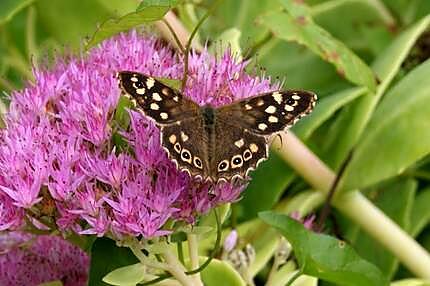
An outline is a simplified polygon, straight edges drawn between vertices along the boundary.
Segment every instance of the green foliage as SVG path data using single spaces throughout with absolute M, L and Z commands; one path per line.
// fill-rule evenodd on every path
M 359 142 L 352 159 L 344 175 L 344 185 L 346 189 L 361 188 L 398 174 L 430 152 L 430 134 L 427 122 L 430 111 L 428 103 L 430 99 L 430 92 L 426 81 L 430 72 L 430 61 L 427 61 L 410 73 L 386 94 L 384 99 L 378 107 L 369 123 L 365 137 Z
M 314 23 L 310 15 L 309 8 L 299 2 L 291 1 L 280 1 L 285 9 L 285 11 L 271 13 L 261 17 L 261 23 L 269 29 L 278 38 L 289 41 L 296 41 L 305 46 L 328 62 L 336 66 L 338 72 L 352 82 L 366 87 L 373 91 L 376 85 L 373 74 L 369 67 L 343 44 L 334 38 L 326 31 Z
M 220 285 L 221 280 L 224 285 L 239 286 L 245 286 L 246 284 L 237 271 L 228 263 L 217 259 L 213 259 L 209 265 L 201 272 L 202 278 L 204 285 L 211 286 L 215 286 Z M 202 258 L 200 260 L 202 264 L 207 258 Z
M 378 268 L 360 257 L 353 249 L 345 243 L 327 235 L 317 234 L 305 229 L 303 225 L 287 216 L 276 214 L 273 212 L 263 212 L 259 216 L 267 223 L 279 230 L 282 235 L 286 237 L 293 247 L 295 255 L 298 261 L 300 270 L 302 273 L 314 276 L 324 280 L 329 281 L 343 285 L 372 285 L 379 286 L 388 285 L 387 281 Z
M 0 2 L 0 25 L 4 24 L 10 20 L 19 12 L 26 7 L 31 4 L 34 0 L 4 0 Z
M 292 131 L 312 149 L 332 170 L 338 170 L 350 151 L 355 151 L 341 182 L 340 196 L 346 191 L 361 189 L 377 207 L 430 251 L 429 225 L 430 221 L 429 155 L 430 149 L 430 88 L 429 83 L 430 61 L 419 62 L 411 69 L 404 68 L 414 47 L 430 26 L 430 1 L 382 0 L 378 1 L 344 0 L 311 0 L 307 1 L 273 0 L 261 1 L 235 0 L 222 3 L 198 32 L 196 39 L 203 45 L 207 43 L 210 52 L 218 55 L 229 48 L 239 56 L 251 60 L 247 68 L 250 73 L 258 73 L 260 67 L 275 80 L 285 81 L 284 88 L 310 89 L 318 94 L 319 100 L 313 112 L 293 127 Z M 303 276 L 292 285 L 317 285 L 317 278 L 341 285 L 387 285 L 384 275 L 390 279 L 413 275 L 398 269 L 399 259 L 382 247 L 381 238 L 370 236 L 354 222 L 340 213 L 335 214 L 341 225 L 339 235 L 346 238 L 365 261 L 348 246 L 331 237 L 307 231 L 297 223 L 285 217 L 267 213 L 261 217 L 275 228 L 263 224 L 256 216 L 260 211 L 275 209 L 287 215 L 294 211 L 305 214 L 317 211 L 324 199 L 321 193 L 315 192 L 272 150 L 270 159 L 252 173 L 252 179 L 238 203 L 217 208 L 224 226 L 223 237 L 230 231 L 230 226 L 237 228 L 240 234 L 239 248 L 251 242 L 257 254 L 248 269 L 250 277 L 257 275 L 260 281 L 266 281 L 280 242 L 275 227 L 290 241 L 302 271 L 314 277 Z M 49 62 L 48 55 L 80 50 L 88 36 L 85 47 L 89 48 L 120 32 L 144 26 L 149 33 L 158 33 L 152 24 L 173 8 L 188 30 L 192 30 L 214 1 L 169 1 L 101 0 L 76 1 L 68 0 L 1 0 L 0 8 L 0 91 L 10 91 L 21 88 L 24 81 L 33 80 L 30 70 L 31 65 Z M 131 252 L 108 239 L 98 237 L 91 249 L 90 285 L 133 285 L 147 278 Z M 216 236 L 214 215 L 213 211 L 198 221 L 198 226 L 192 230 L 184 228 L 177 230 L 170 238 L 170 243 L 181 242 L 187 257 L 187 232 L 197 235 L 204 251 L 199 255 L 208 255 Z M 214 259 L 201 274 L 205 285 L 219 285 L 220 278 L 227 285 L 245 285 L 244 278 L 225 261 Z M 274 276 L 271 285 L 284 285 L 298 270 L 290 259 Z M 126 109 L 130 103 L 122 97 L 114 116 L 125 129 L 129 123 Z M 430 285 L 424 280 L 409 279 L 392 282 L 393 286 Z M 181 80 L 162 78 L 163 82 L 179 90 Z M 164 249 L 155 244 L 148 247 L 154 255 L 161 253 Z M 122 137 L 114 133 L 116 146 L 127 146 Z M 58 280 L 45 285 L 61 285 Z
M 104 22 L 87 43 L 86 48 L 90 48 L 103 40 L 112 36 L 120 32 L 126 31 L 130 29 L 146 23 L 155 22 L 153 21 L 161 20 L 164 15 L 175 5 L 176 1 L 153 1 L 154 3 L 148 3 L 144 0 L 139 6 L 136 11 L 128 14 L 117 19 L 111 19 Z
M 101 281 L 106 275 L 112 271 L 125 266 L 133 265 L 138 262 L 138 260 L 127 247 L 118 247 L 114 241 L 110 239 L 106 238 L 98 238 L 93 244 L 91 251 L 91 261 L 90 274 L 89 285 L 94 286 L 99 285 L 101 286 L 106 285 L 110 285 Z M 123 271 L 119 270 L 107 278 L 114 276 L 113 280 L 118 275 L 122 275 Z

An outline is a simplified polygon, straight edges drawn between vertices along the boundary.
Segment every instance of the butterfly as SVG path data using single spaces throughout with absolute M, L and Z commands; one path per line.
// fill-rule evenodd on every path
M 216 108 L 209 105 L 201 106 L 174 89 L 151 77 L 134 71 L 119 71 L 117 75 L 119 86 L 125 96 L 129 97 L 136 108 L 146 116 L 153 120 L 160 130 L 161 145 L 166 151 L 170 160 L 174 162 L 179 170 L 185 171 L 192 177 L 211 181 L 215 183 L 221 181 L 231 181 L 237 178 L 243 179 L 262 162 L 268 158 L 268 139 L 270 135 L 278 133 L 290 127 L 303 116 L 311 112 L 318 98 L 313 92 L 298 90 L 275 91 L 258 95 Z

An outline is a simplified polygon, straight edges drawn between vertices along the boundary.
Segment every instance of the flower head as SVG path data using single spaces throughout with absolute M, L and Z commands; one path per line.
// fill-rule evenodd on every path
M 9 113 L 6 119 L 7 127 L 0 132 L 0 212 L 6 214 L 0 217 L 0 229 L 9 229 L 19 226 L 23 217 L 48 202 L 56 208 L 51 215 L 59 228 L 85 234 L 103 235 L 109 233 L 118 237 L 130 235 L 149 237 L 167 234 L 171 230 L 162 228 L 168 219 L 177 219 L 193 222 L 197 216 L 220 204 L 237 200 L 245 186 L 235 186 L 225 183 L 214 186 L 193 180 L 185 173 L 178 171 L 161 146 L 159 129 L 143 115 L 133 110 L 128 110 L 129 126 L 125 127 L 116 120 L 116 111 L 121 93 L 114 75 L 119 70 L 134 70 L 157 77 L 181 79 L 183 75 L 183 60 L 169 47 L 154 38 L 134 32 L 108 39 L 84 57 L 58 61 L 52 70 L 34 70 L 35 82 L 23 90 L 12 93 Z M 184 94 L 198 103 L 219 106 L 246 97 L 276 89 L 277 85 L 272 86 L 268 78 L 253 77 L 245 73 L 246 62 L 238 62 L 228 51 L 218 60 L 205 51 L 191 53 L 189 60 L 189 75 Z M 46 190 L 47 195 L 41 195 L 41 190 Z
M 89 262 L 89 258 L 86 253 L 59 237 L 46 235 L 40 236 L 34 236 L 19 232 L 10 232 L 0 235 L 0 276 L 0 285 L 38 285 L 42 283 L 59 280 L 66 286 L 82 286 L 87 285 Z

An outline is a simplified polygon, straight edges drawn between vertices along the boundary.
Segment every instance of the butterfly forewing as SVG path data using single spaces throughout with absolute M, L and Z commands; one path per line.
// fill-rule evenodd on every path
M 165 85 L 152 77 L 140 73 L 127 71 L 122 71 L 117 73 L 120 87 L 124 92 L 126 96 L 130 97 L 132 101 L 138 109 L 146 115 L 154 120 L 160 125 L 164 125 L 178 122 L 179 120 L 194 118 L 198 116 L 199 106 L 192 101 L 186 98 L 179 92 Z
M 256 134 L 265 135 L 270 135 L 281 131 L 293 125 L 299 119 L 311 111 L 316 101 L 316 94 L 307 91 L 295 90 L 288 90 L 286 91 L 277 91 L 260 95 L 231 104 L 220 108 L 218 114 L 223 117 L 228 118 L 238 126 L 245 128 Z

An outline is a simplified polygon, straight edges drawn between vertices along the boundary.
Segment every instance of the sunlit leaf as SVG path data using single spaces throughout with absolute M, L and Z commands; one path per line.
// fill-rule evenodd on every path
M 369 123 L 366 134 L 358 144 L 353 157 L 344 174 L 343 181 L 344 189 L 348 190 L 364 187 L 396 175 L 415 162 L 430 152 L 430 135 L 428 122 L 430 111 L 430 89 L 427 82 L 430 71 L 430 61 L 427 61 L 412 71 L 402 80 L 386 95 Z
M 126 266 L 137 263 L 138 260 L 127 247 L 118 247 L 114 241 L 110 239 L 106 238 L 98 238 L 94 243 L 91 250 L 91 263 L 90 270 L 89 285 L 96 286 L 102 286 L 109 285 L 101 281 L 103 277 L 110 272 L 121 267 Z
M 323 280 L 333 282 L 342 285 L 360 286 L 364 285 L 373 286 L 379 286 L 388 285 L 388 282 L 377 267 L 363 259 L 348 245 L 330 236 L 322 234 L 318 234 L 308 230 L 300 223 L 290 217 L 272 212 L 264 212 L 259 214 L 261 219 L 278 230 L 291 243 L 301 271 L 305 274 L 317 277 Z
M 1 25 L 11 20 L 14 16 L 16 14 L 23 9 L 35 1 L 33 0 L 1 0 L 0 3 L 0 25 Z
M 273 32 L 275 37 L 288 41 L 295 41 L 305 46 L 325 60 L 336 66 L 338 73 L 344 76 L 353 83 L 365 86 L 371 90 L 375 90 L 376 84 L 373 73 L 367 65 L 341 42 L 336 39 L 325 30 L 313 22 L 307 7 L 302 2 L 294 1 L 285 1 L 279 0 L 285 9 L 285 11 L 270 13 L 264 15 L 259 19 L 261 24 Z
M 111 285 L 126 286 L 134 286 L 143 280 L 145 276 L 145 266 L 140 263 L 134 264 L 118 268 L 114 270 L 109 273 L 104 277 L 103 276 L 103 281 Z
M 141 6 L 136 11 L 123 16 L 117 19 L 110 19 L 105 22 L 100 26 L 87 43 L 86 46 L 87 49 L 95 45 L 103 40 L 112 36 L 120 32 L 125 31 L 143 24 L 153 22 L 161 19 L 176 3 L 176 1 L 154 1 L 154 4 L 143 1 Z

